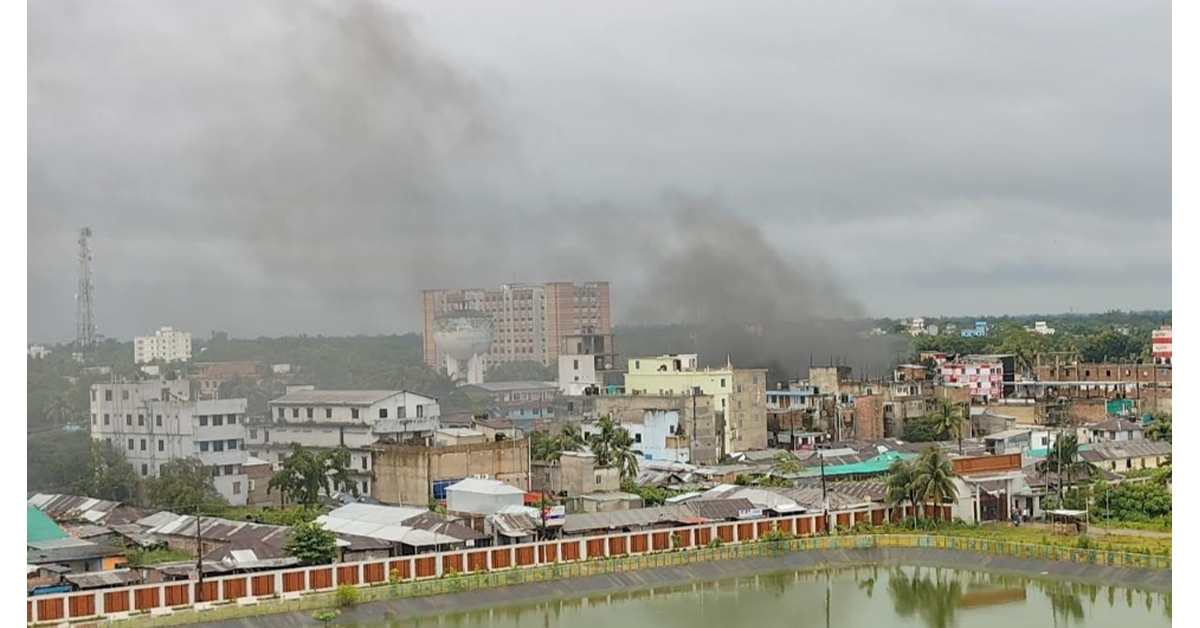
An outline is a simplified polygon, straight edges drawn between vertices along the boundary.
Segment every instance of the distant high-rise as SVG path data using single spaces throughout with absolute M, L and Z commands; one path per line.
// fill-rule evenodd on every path
M 436 341 L 436 321 L 459 311 L 474 317 L 483 316 L 492 318 L 492 341 L 482 359 L 484 370 L 495 364 L 518 361 L 532 361 L 548 366 L 557 365 L 559 354 L 606 354 L 612 352 L 611 316 L 608 282 L 580 283 L 506 284 L 495 290 L 472 289 L 458 290 L 423 290 L 424 358 L 427 364 L 445 372 L 447 365 L 445 356 Z

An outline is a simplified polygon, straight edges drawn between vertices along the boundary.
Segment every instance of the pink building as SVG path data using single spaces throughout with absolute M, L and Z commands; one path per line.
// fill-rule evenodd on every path
M 1152 332 L 1152 355 L 1153 359 L 1156 364 L 1170 364 L 1172 355 L 1172 325 L 1163 325 L 1160 329 Z
M 972 396 L 996 400 L 1002 398 L 1004 389 L 1004 371 L 1003 362 L 948 362 L 941 365 L 941 373 L 943 381 L 948 384 L 966 385 L 969 389 Z

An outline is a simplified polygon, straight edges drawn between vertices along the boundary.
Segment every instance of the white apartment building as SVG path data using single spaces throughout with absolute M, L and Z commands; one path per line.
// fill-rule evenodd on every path
M 159 360 L 169 362 L 190 360 L 192 356 L 192 338 L 189 332 L 174 331 L 171 327 L 163 327 L 155 332 L 153 336 L 141 336 L 134 338 L 134 354 L 135 363 L 143 363 Z
M 680 434 L 680 411 L 671 409 L 665 410 L 648 410 L 644 411 L 641 420 L 620 421 L 620 427 L 624 428 L 634 440 L 634 449 L 640 452 L 644 460 L 690 463 L 689 439 Z M 582 432 L 586 439 L 601 432 L 597 422 L 587 421 L 582 424 Z
M 597 356 L 591 355 L 560 355 L 558 366 L 558 386 L 561 393 L 568 396 L 582 396 L 587 388 L 594 386 L 600 387 L 602 383 L 597 373 L 596 362 Z
M 195 457 L 212 470 L 216 489 L 233 505 L 244 505 L 251 488 L 242 467 L 247 458 L 245 444 L 247 399 L 233 399 L 194 401 L 190 399 L 190 383 L 186 380 L 154 380 L 148 381 L 94 384 L 90 390 L 91 435 L 94 440 L 103 440 L 115 446 L 143 477 L 156 477 L 162 465 L 172 459 Z
M 345 446 L 350 452 L 350 472 L 361 494 L 369 495 L 374 483 L 370 448 L 380 437 L 405 442 L 413 441 L 431 445 L 434 432 L 440 428 L 440 408 L 436 399 L 408 391 L 331 391 L 307 389 L 290 389 L 285 395 L 269 402 L 269 417 L 248 427 L 248 447 L 250 455 L 270 462 L 276 467 L 289 453 L 294 442 L 306 449 L 325 450 Z
M 28 349 L 28 357 L 35 359 L 44 359 L 49 353 L 45 346 L 41 345 L 30 345 Z

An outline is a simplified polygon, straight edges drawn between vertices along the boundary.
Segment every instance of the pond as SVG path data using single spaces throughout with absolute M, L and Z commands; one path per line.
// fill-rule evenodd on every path
M 1091 628 L 1154 628 L 1171 626 L 1171 594 L 1108 586 L 1019 577 L 951 569 L 878 566 L 767 574 L 727 580 L 695 583 L 458 612 L 444 615 L 403 619 L 387 618 L 351 625 L 358 628 L 509 627 L 631 628 L 635 627 L 702 628 L 793 626 L 860 628 L 885 626 L 999 628 L 1029 628 L 1033 626 L 1087 626 Z

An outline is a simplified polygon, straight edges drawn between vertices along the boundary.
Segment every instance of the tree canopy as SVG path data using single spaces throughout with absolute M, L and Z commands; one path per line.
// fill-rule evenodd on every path
M 314 506 L 318 503 L 322 492 L 329 494 L 336 490 L 346 490 L 357 496 L 358 492 L 357 485 L 349 476 L 348 468 L 350 463 L 349 451 L 344 448 L 316 451 L 302 448 L 299 444 L 293 443 L 290 454 L 280 463 L 280 470 L 273 476 L 268 485 L 268 492 L 280 490 L 288 500 L 308 506 Z
M 337 537 L 316 521 L 309 521 L 300 523 L 292 527 L 291 533 L 285 547 L 285 551 L 307 565 L 331 563 L 337 556 Z
M 157 477 L 144 479 L 145 504 L 152 508 L 180 513 L 203 512 L 210 512 L 221 509 L 228 504 L 216 489 L 211 469 L 203 465 L 199 459 L 192 457 L 171 460 L 161 466 Z

